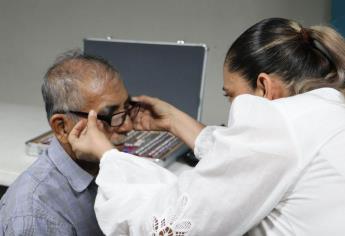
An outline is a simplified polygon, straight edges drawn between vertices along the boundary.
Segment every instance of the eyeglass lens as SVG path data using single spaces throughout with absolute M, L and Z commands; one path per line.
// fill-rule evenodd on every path
M 126 111 L 124 111 L 120 113 L 113 115 L 111 121 L 111 126 L 120 126 L 124 123 L 127 116 L 128 114 L 130 118 L 130 119 L 134 119 L 138 113 L 140 109 L 140 107 L 139 105 L 135 105 L 131 107 Z

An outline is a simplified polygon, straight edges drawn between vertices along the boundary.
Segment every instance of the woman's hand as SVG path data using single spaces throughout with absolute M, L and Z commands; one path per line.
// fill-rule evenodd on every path
M 131 99 L 136 102 L 141 102 L 142 106 L 139 112 L 134 121 L 134 129 L 139 130 L 150 130 L 167 131 L 171 132 L 174 118 L 177 109 L 171 105 L 159 99 L 142 95 L 144 96 L 140 96 L 134 97 Z
M 138 96 L 131 99 L 142 104 L 143 109 L 139 112 L 134 121 L 134 129 L 139 130 L 152 130 L 167 131 L 173 134 L 179 138 L 184 142 L 192 149 L 194 149 L 194 144 L 196 138 L 204 127 L 204 125 L 200 123 L 191 117 L 187 114 L 179 110 L 173 106 L 159 99 L 146 96 Z
M 77 123 L 69 134 L 68 139 L 72 147 L 72 149 L 76 154 L 77 159 L 82 160 L 88 161 L 92 161 L 96 162 L 100 160 L 103 154 L 107 151 L 114 148 L 110 141 L 102 131 L 102 123 L 97 123 L 97 113 L 92 110 L 89 113 L 88 120 L 82 120 Z

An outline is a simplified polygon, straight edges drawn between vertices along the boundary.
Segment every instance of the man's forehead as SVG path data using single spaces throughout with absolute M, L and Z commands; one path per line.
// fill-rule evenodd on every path
M 90 74 L 90 73 L 84 75 L 82 80 L 80 82 L 80 88 L 89 93 L 104 93 L 105 90 L 111 90 L 118 91 L 125 90 L 124 86 L 122 81 L 117 74 L 112 73 L 112 74 L 108 73 L 104 74 L 98 73 L 94 73 Z
M 86 109 L 94 109 L 98 111 L 111 106 L 116 108 L 122 107 L 128 98 L 128 94 L 126 89 L 121 79 L 116 78 L 111 80 L 106 81 L 97 87 L 93 86 L 89 84 L 83 85 L 83 95 L 86 101 L 87 107 Z

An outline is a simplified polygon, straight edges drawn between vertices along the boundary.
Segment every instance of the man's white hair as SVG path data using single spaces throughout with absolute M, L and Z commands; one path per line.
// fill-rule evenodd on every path
M 90 88 L 95 91 L 100 88 L 102 88 L 104 83 L 109 80 L 119 76 L 119 72 L 105 60 L 96 57 L 85 55 L 79 49 L 75 50 L 67 51 L 57 58 L 54 64 L 49 68 L 44 77 L 44 81 L 41 88 L 46 110 L 48 121 L 54 113 L 62 112 L 67 113 L 70 111 L 78 111 L 82 109 L 85 104 L 85 100 L 81 91 L 80 86 L 86 78 L 86 75 L 93 80 L 88 80 Z

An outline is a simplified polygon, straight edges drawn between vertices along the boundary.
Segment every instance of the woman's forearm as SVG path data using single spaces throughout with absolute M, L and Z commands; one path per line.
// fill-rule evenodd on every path
M 194 147 L 195 141 L 197 137 L 201 131 L 205 126 L 187 114 L 177 109 L 174 109 L 173 115 L 171 119 L 171 121 L 170 132 L 182 140 L 188 146 L 194 151 Z

